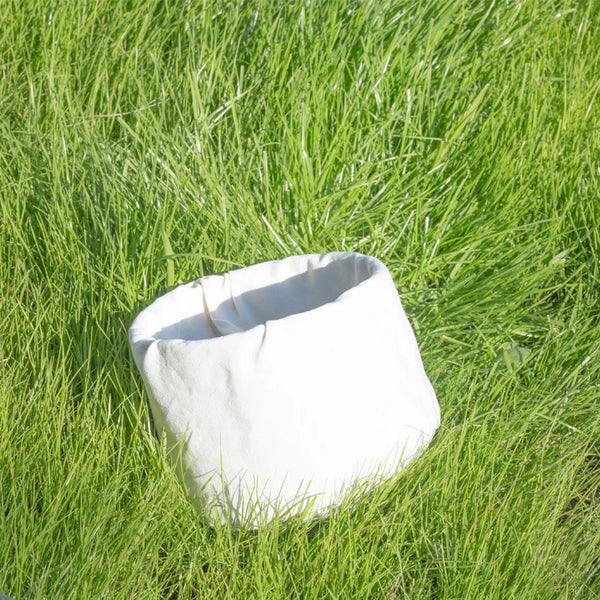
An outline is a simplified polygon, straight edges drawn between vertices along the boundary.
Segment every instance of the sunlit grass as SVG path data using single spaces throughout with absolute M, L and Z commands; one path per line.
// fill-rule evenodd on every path
M 0 20 L 0 591 L 19 599 L 379 598 L 383 599 L 596 598 L 600 589 L 600 421 L 599 413 L 600 273 L 600 11 L 595 1 L 468 2 L 464 1 L 298 2 L 49 2 L 4 2 Z M 208 528 L 193 512 L 153 431 L 144 392 L 127 346 L 127 329 L 137 311 L 178 282 L 290 254 L 332 250 L 358 251 L 379 257 L 390 268 L 415 331 L 442 409 L 442 425 L 429 451 L 400 475 L 316 525 L 295 520 L 248 533 Z

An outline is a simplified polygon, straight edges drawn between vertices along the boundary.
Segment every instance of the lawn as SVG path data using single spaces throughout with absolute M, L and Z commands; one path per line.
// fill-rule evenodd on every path
M 0 591 L 19 600 L 287 598 L 328 599 L 590 599 L 600 597 L 600 6 L 596 0 L 483 1 L 445 0 L 249 2 L 187 0 L 3 1 L 0 21 Z M 441 405 L 442 424 L 426 454 L 395 477 L 318 523 L 278 522 L 252 533 L 210 528 L 194 513 L 153 431 L 146 395 L 128 347 L 127 330 L 136 313 L 177 283 L 290 254 L 352 250 L 380 258 L 391 271 Z

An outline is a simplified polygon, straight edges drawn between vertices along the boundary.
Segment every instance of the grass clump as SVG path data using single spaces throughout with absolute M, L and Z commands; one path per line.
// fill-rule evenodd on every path
M 68 2 L 5 2 L 0 23 L 0 393 L 0 590 L 17 598 L 290 598 L 596 598 L 600 590 L 600 424 L 598 409 L 600 318 L 600 107 L 600 14 L 594 1 L 502 2 L 447 1 L 315 2 Z M 248 533 L 209 528 L 194 515 L 152 431 L 144 394 L 127 347 L 127 326 L 142 307 L 179 281 L 293 253 L 356 250 L 380 258 L 391 268 L 442 406 L 442 426 L 427 454 L 397 477 L 317 525 L 293 521 Z

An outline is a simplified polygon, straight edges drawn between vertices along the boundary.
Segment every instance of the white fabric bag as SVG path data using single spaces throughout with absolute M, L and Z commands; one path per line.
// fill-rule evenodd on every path
M 342 500 L 346 491 L 375 473 L 386 477 L 417 456 L 430 441 L 441 420 L 435 393 L 424 371 L 417 344 L 387 268 L 376 258 L 353 253 L 295 256 L 203 278 L 181 286 L 162 296 L 139 314 L 130 328 L 130 343 L 149 394 L 156 430 L 165 433 L 168 446 L 177 448 L 182 476 L 198 512 L 209 518 L 249 526 L 272 518 L 278 509 L 289 514 L 302 510 L 309 515 L 322 514 Z

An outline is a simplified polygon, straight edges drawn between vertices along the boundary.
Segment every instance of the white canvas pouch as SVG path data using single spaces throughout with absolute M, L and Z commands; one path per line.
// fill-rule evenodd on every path
M 210 519 L 250 527 L 272 518 L 278 510 L 318 516 L 340 501 L 351 487 L 376 473 L 387 477 L 417 456 L 432 438 L 441 418 L 434 391 L 425 373 L 414 334 L 402 308 L 396 288 L 386 267 L 377 259 L 351 252 L 291 257 L 207 277 L 180 286 L 155 301 L 138 315 L 130 329 L 130 345 L 146 386 L 157 432 L 166 435 L 167 446 L 177 449 L 181 475 L 199 513 Z

